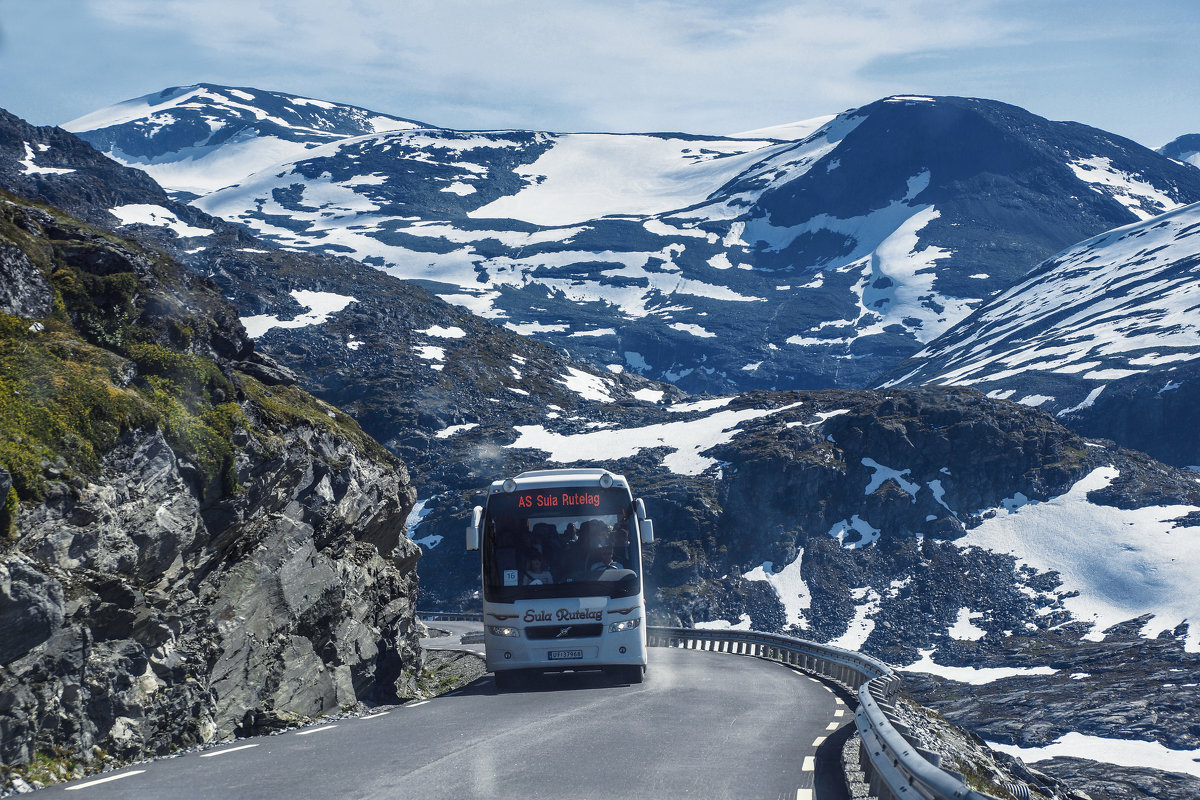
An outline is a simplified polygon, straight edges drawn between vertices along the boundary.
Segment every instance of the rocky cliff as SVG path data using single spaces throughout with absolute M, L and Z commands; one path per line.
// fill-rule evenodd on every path
M 421 659 L 413 611 L 419 550 L 403 533 L 414 497 L 405 467 L 341 412 L 298 389 L 285 369 L 257 353 L 214 283 L 185 271 L 176 262 L 50 209 L 6 194 L 0 201 L 0 489 L 5 497 L 0 565 L 0 723 L 4 777 L 70 774 L 350 707 L 365 699 L 411 696 Z

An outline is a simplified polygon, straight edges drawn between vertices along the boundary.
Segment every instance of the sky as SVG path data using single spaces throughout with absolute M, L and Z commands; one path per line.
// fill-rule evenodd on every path
M 839 112 L 894 94 L 966 95 L 1010 102 L 1053 120 L 1078 120 L 1156 148 L 1182 134 L 1200 131 L 1200 4 L 1190 0 L 1132 3 L 1127 0 L 709 0 L 431 0 L 0 0 L 0 106 L 36 124 L 60 124 L 112 103 L 175 86 L 204 82 L 273 90 L 348 103 L 446 128 L 569 131 L 735 133 Z

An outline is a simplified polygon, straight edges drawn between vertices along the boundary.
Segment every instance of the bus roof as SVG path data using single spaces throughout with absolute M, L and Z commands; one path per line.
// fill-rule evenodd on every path
M 628 488 L 628 483 L 623 475 L 612 473 L 607 470 L 598 468 L 583 468 L 579 469 L 562 469 L 527 471 L 521 473 L 511 480 L 520 488 L 540 488 L 556 486 L 595 486 L 600 484 L 600 478 L 605 475 L 611 476 L 613 487 Z M 502 479 L 492 482 L 491 487 L 492 493 L 501 491 L 506 480 Z

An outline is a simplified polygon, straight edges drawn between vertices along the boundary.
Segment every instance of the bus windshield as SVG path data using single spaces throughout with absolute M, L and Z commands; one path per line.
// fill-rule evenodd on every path
M 560 487 L 524 490 L 490 496 L 483 525 L 483 566 L 485 597 L 490 601 L 509 602 L 525 598 L 579 596 L 628 597 L 640 593 L 639 547 L 633 521 L 631 500 L 627 491 L 619 489 Z

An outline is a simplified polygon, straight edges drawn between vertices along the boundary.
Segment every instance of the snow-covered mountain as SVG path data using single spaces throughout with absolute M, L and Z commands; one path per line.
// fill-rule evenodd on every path
M 1157 150 L 1158 152 L 1170 158 L 1200 167 L 1200 134 L 1186 134 L 1175 139 Z
M 351 255 L 399 277 L 417 280 L 442 297 L 612 370 L 629 370 L 695 390 L 865 385 L 963 319 L 988 296 L 1009 286 L 1040 260 L 1087 236 L 1200 200 L 1200 173 L 1122 138 L 1078 124 L 1051 122 L 1012 106 L 978 99 L 897 96 L 823 120 L 730 137 L 677 134 L 558 134 L 524 131 L 466 132 L 426 128 L 347 136 L 307 150 L 289 162 L 269 165 L 247 160 L 236 184 L 205 194 L 195 204 L 285 247 Z M 116 133 L 171 138 L 177 125 L 164 117 L 130 120 L 130 112 L 102 112 L 71 124 L 117 159 L 136 165 L 126 154 L 133 145 L 105 146 Z M 224 98 L 230 90 L 201 89 L 189 103 L 202 118 L 209 93 Z M 155 149 L 155 158 L 187 164 L 186 146 L 178 157 Z M 159 173 L 170 189 L 196 181 Z
M 1022 282 L 989 301 L 972 316 L 899 367 L 886 386 L 972 385 L 989 393 L 1056 414 L 1078 430 L 1115 439 L 1177 465 L 1200 465 L 1200 435 L 1196 423 L 1200 409 L 1200 204 L 1194 204 L 1086 240 L 1045 262 Z
M 236 183 L 255 170 L 301 157 L 305 152 L 323 144 L 365 134 L 421 127 L 421 123 L 348 105 L 257 89 L 200 84 L 169 88 L 84 115 L 63 125 L 121 163 L 143 169 L 169 191 L 199 195 Z
M 963 387 L 877 391 L 753 392 L 723 398 L 685 398 L 677 388 L 572 362 L 561 349 L 523 337 L 357 261 L 321 253 L 285 251 L 168 197 L 142 173 L 118 166 L 59 128 L 35 128 L 0 111 L 0 187 L 77 210 L 78 214 L 165 251 L 216 283 L 257 337 L 255 375 L 283 386 L 295 380 L 343 408 L 408 465 L 418 495 L 407 529 L 420 547 L 423 604 L 475 604 L 479 556 L 463 551 L 462 530 L 481 489 L 496 477 L 548 465 L 599 464 L 628 474 L 655 517 L 658 538 L 646 558 L 653 619 L 665 622 L 784 630 L 873 652 L 895 664 L 977 684 L 969 690 L 950 682 L 929 696 L 954 700 L 953 712 L 995 740 L 1045 746 L 1066 732 L 1155 740 L 1181 751 L 1200 746 L 1190 722 L 1198 693 L 1175 674 L 1198 669 L 1197 600 L 1189 591 L 1200 507 L 1200 485 L 1193 475 L 1066 429 L 1045 413 Z M 514 232 L 530 234 L 555 230 L 510 222 Z M 581 237 L 614 231 L 592 219 Z M 755 208 L 787 209 L 762 192 Z M 1157 797 L 1195 797 L 1187 786 Z M 731 159 L 747 145 L 727 139 Z M 607 220 L 642 226 L 650 220 Z

